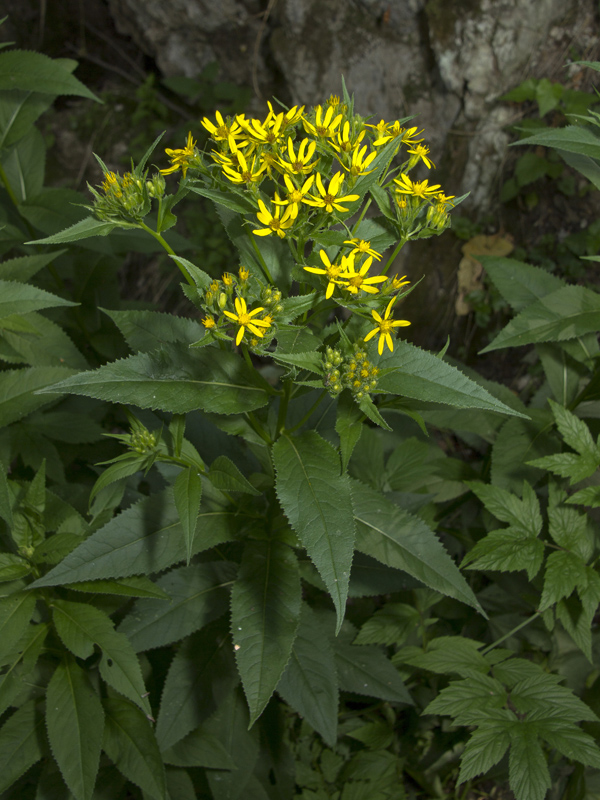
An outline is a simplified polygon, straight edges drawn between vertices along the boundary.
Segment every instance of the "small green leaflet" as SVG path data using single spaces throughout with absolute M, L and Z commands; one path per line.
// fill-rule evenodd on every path
M 88 88 L 72 75 L 70 71 L 60 59 L 52 59 L 42 53 L 20 50 L 12 50 L 0 54 L 0 90 L 16 89 L 55 95 L 77 95 L 101 102 Z

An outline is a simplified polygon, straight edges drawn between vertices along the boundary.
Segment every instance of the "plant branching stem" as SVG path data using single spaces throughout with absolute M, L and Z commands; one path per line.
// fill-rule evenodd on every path
M 174 256 L 176 255 L 175 251 L 169 245 L 161 234 L 153 230 L 142 221 L 139 222 L 140 227 L 156 239 L 170 256 Z M 183 275 L 190 286 L 194 287 L 195 285 L 194 281 L 184 268 L 176 261 L 175 262 Z
M 541 612 L 537 610 L 534 614 L 523 621 L 490 645 L 480 651 L 483 656 L 494 649 L 540 616 Z

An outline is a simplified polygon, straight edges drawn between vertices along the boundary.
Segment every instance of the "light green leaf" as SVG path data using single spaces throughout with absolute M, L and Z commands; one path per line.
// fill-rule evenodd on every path
M 335 746 L 337 734 L 338 685 L 334 654 L 328 637 L 316 616 L 307 604 L 302 604 L 301 617 L 290 661 L 277 687 L 278 692 L 286 702 L 306 720 L 323 738 L 330 747 Z
M 171 494 L 166 492 L 144 499 L 112 519 L 84 542 L 61 563 L 32 585 L 36 587 L 68 584 L 79 581 L 126 577 L 138 574 L 150 574 L 162 571 L 173 564 L 185 560 L 186 552 L 180 522 Z M 239 522 L 234 511 L 215 509 L 207 507 L 200 510 L 194 550 L 200 552 L 232 539 L 239 528 Z
M 42 53 L 15 49 L 0 54 L 0 89 L 4 90 L 8 89 L 38 92 L 53 95 L 77 95 L 101 102 L 92 92 L 73 76 L 67 66 L 58 59 L 52 59 Z
M 133 352 L 150 352 L 159 348 L 165 344 L 178 342 L 191 344 L 203 336 L 205 331 L 204 327 L 196 321 L 175 315 L 147 310 L 133 310 L 117 311 L 102 309 L 115 323 L 123 335 L 128 345 Z
M 133 701 L 147 714 L 151 713 L 139 663 L 131 645 L 126 636 L 115 631 L 111 619 L 103 612 L 88 604 L 55 599 L 53 603 L 53 617 L 57 632 L 65 645 L 76 657 L 85 659 L 93 654 L 95 643 L 102 649 L 103 655 L 99 666 L 101 677 L 113 688 Z
M 431 588 L 467 604 L 483 613 L 476 598 L 455 564 L 433 532 L 422 519 L 405 512 L 382 495 L 354 480 L 352 485 L 357 531 L 356 548 L 362 552 L 391 567 L 403 570 Z
M 200 507 L 202 492 L 202 480 L 197 468 L 189 467 L 182 470 L 177 477 L 173 486 L 173 494 L 182 529 L 186 551 L 186 557 L 188 565 L 193 551 L 193 544 Z
M 78 800 L 91 800 L 98 770 L 104 727 L 104 714 L 100 700 L 90 683 L 85 672 L 78 666 L 73 658 L 66 658 L 57 667 L 48 685 L 46 705 L 46 721 L 49 740 L 53 755 L 60 769 L 66 784 Z
M 260 494 L 244 476 L 233 462 L 225 456 L 218 456 L 212 463 L 209 470 L 208 477 L 215 488 L 225 491 L 236 491 L 248 493 L 257 496 Z
M 482 646 L 481 642 L 462 637 L 450 636 L 441 636 L 429 642 L 426 650 L 405 655 L 402 651 L 398 654 L 402 662 L 419 668 L 442 674 L 458 674 L 463 678 L 467 678 L 474 673 L 488 674 L 489 665 L 479 651 Z
M 24 773 L 34 764 L 43 757 L 45 748 L 44 719 L 40 709 L 36 707 L 35 702 L 31 700 L 22 705 L 4 724 L 0 730 L 0 792 L 4 792 Z
M 68 376 L 73 374 L 73 370 L 63 367 L 34 367 L 22 369 L 5 371 L 0 374 L 0 427 L 4 427 L 18 420 L 44 405 L 56 401 L 56 397 L 50 397 L 37 394 L 37 392 L 45 387 L 52 385 Z
M 468 487 L 473 491 L 489 512 L 499 520 L 507 523 L 526 537 L 536 538 L 541 531 L 543 522 L 538 499 L 532 487 L 525 481 L 523 485 L 523 499 L 499 487 L 482 483 L 477 481 L 467 482 Z
M 25 244 L 40 245 L 70 243 L 91 237 L 98 236 L 106 236 L 117 228 L 126 226 L 133 227 L 138 227 L 124 223 L 117 223 L 101 221 L 91 216 L 86 218 L 75 223 L 69 227 L 57 233 L 42 239 L 34 240 Z
M 170 600 L 142 599 L 137 601 L 132 611 L 120 622 L 118 633 L 125 634 L 136 652 L 140 652 L 169 644 L 182 639 L 222 615 L 227 610 L 229 595 L 228 590 L 232 584 L 235 574 L 235 567 L 227 562 L 215 562 L 182 567 L 171 571 L 157 580 L 157 585 L 169 596 Z
M 164 766 L 154 734 L 145 715 L 134 705 L 121 697 L 113 697 L 102 700 L 106 716 L 106 722 L 103 741 L 103 750 L 123 775 L 157 800 L 167 800 Z
M 600 296 L 590 289 L 580 286 L 566 286 L 546 295 L 542 298 L 528 306 L 514 318 L 507 325 L 490 344 L 480 352 L 485 353 L 504 348 L 544 342 L 557 342 L 575 338 L 600 330 Z
M 29 562 L 19 556 L 7 553 L 0 553 L 0 582 L 4 582 L 17 580 L 26 576 L 31 572 L 31 566 Z
M 513 143 L 515 145 L 542 145 L 588 156 L 600 160 L 600 140 L 588 127 L 569 125 L 563 128 L 550 128 L 539 131 L 532 135 Z
M 33 614 L 36 601 L 34 592 L 26 591 L 9 595 L 5 597 L 0 597 L 0 660 L 12 651 L 16 643 L 20 640 L 27 628 Z
M 540 729 L 540 736 L 552 747 L 569 759 L 600 769 L 600 750 L 595 740 L 587 733 L 572 725 L 568 725 L 558 718 L 551 720 L 545 720 Z
M 110 401 L 179 413 L 200 409 L 225 414 L 243 413 L 265 406 L 268 396 L 256 372 L 252 370 L 234 353 L 209 348 L 186 350 L 181 346 L 167 345 L 160 350 L 148 354 L 142 353 L 106 365 L 96 370 L 75 375 L 47 390 L 48 392 L 73 393 Z
M 430 353 L 403 341 L 397 341 L 393 353 L 384 355 L 379 362 L 380 369 L 385 370 L 391 369 L 392 372 L 382 375 L 378 382 L 377 390 L 423 401 L 429 401 L 464 408 L 478 408 L 516 416 L 525 417 L 521 413 L 510 408 L 455 368 Z
M 51 307 L 64 306 L 75 306 L 76 304 L 31 285 L 13 281 L 0 280 L 0 319 L 15 314 L 23 314 L 28 312 Z
M 295 438 L 285 434 L 273 445 L 273 458 L 277 475 L 276 491 L 283 510 L 325 583 L 336 608 L 339 631 L 344 616 L 354 544 L 355 530 L 349 481 L 347 475 L 340 475 L 339 457 L 331 445 L 314 432 L 307 432 Z
M 300 618 L 301 596 L 300 576 L 295 555 L 286 545 L 276 540 L 250 541 L 245 548 L 238 576 L 232 591 L 231 602 L 231 626 L 237 664 L 249 707 L 251 726 L 261 714 L 274 691 L 289 660 Z
M 474 731 L 467 743 L 461 758 L 461 768 L 458 783 L 463 783 L 487 771 L 501 760 L 510 744 L 510 737 L 507 729 L 509 725 L 506 721 L 490 719 L 482 723 L 481 727 Z
M 66 252 L 66 250 L 60 250 L 55 252 L 22 256 L 6 260 L 0 261 L 0 278 L 4 281 L 13 281 L 26 282 L 38 272 L 57 258 Z
M 377 646 L 357 646 L 335 640 L 334 645 L 335 657 L 340 689 L 359 694 L 375 697 L 391 702 L 408 704 L 413 705 L 413 701 L 402 680 L 397 670 Z
M 535 723 L 524 720 L 520 720 L 511 727 L 509 732 L 511 743 L 509 758 L 509 780 L 511 789 L 519 800 L 544 800 L 547 791 L 551 786 L 551 781 L 544 753 L 538 739 L 538 727 Z

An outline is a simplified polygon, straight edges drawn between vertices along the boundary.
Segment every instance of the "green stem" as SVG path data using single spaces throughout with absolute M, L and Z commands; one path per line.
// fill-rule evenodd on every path
M 298 423 L 291 428 L 286 431 L 288 433 L 292 433 L 302 427 L 310 418 L 316 410 L 322 401 L 324 397 L 327 393 L 327 389 L 323 389 L 315 402 L 301 419 Z
M 405 237 L 402 237 L 384 267 L 381 274 L 386 275 L 389 268 L 405 243 L 406 241 Z
M 142 221 L 140 221 L 139 226 L 159 242 L 169 255 L 174 256 L 177 254 L 175 252 L 166 241 L 161 234 L 153 230 Z M 190 286 L 195 287 L 194 281 L 184 268 L 177 262 L 175 262 L 183 275 Z
M 0 178 L 14 206 L 18 208 L 19 204 L 16 196 L 8 179 L 1 163 L 0 164 Z
M 276 432 L 278 436 L 285 430 L 285 424 L 289 402 L 291 396 L 292 384 L 291 380 L 284 381 L 284 395 L 280 399 L 276 429 Z
M 536 611 L 532 616 L 523 621 L 493 643 L 480 651 L 482 655 L 485 655 L 509 638 L 532 622 L 534 620 L 539 617 L 541 613 L 540 611 Z
M 245 412 L 245 416 L 248 422 L 252 428 L 265 442 L 269 447 L 273 444 L 268 434 L 264 429 L 262 425 L 256 419 L 252 412 Z
M 367 202 L 364 206 L 359 217 L 353 228 L 352 234 L 356 233 L 358 227 L 362 221 L 372 201 L 370 197 Z
M 274 285 L 274 282 L 269 270 L 257 244 L 253 234 L 246 228 L 247 237 L 248 236 L 253 248 L 258 256 L 259 264 L 264 272 L 265 276 L 271 285 Z

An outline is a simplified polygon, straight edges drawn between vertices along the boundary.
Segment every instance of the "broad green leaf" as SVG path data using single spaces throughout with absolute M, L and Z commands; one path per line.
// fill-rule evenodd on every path
M 391 567 L 403 570 L 431 588 L 467 604 L 483 613 L 476 598 L 455 564 L 433 532 L 422 519 L 405 512 L 378 492 L 367 487 L 357 481 L 352 481 L 352 489 L 357 529 L 356 548 L 362 552 Z
M 555 399 L 560 403 L 565 406 L 574 400 L 579 391 L 580 383 L 587 375 L 587 371 L 584 366 L 570 357 L 562 346 L 547 343 L 536 345 L 536 349 L 540 358 L 545 374 Z
M 33 126 L 27 132 L 12 148 L 4 152 L 2 164 L 4 174 L 3 178 L 11 187 L 20 209 L 21 205 L 34 198 L 42 191 L 44 180 L 46 149 L 43 136 L 37 128 Z
M 169 596 L 159 587 L 148 578 L 144 576 L 130 576 L 132 577 L 109 580 L 98 580 L 77 582 L 66 585 L 69 590 L 95 594 L 109 594 L 117 596 L 143 598 L 153 598 L 170 600 Z
M 477 776 L 486 772 L 499 762 L 504 755 L 510 744 L 510 737 L 507 730 L 507 723 L 503 720 L 489 719 L 473 732 L 465 748 L 461 758 L 461 768 L 458 780 L 459 784 L 468 781 Z
M 491 478 L 492 484 L 514 492 L 521 491 L 524 479 L 533 485 L 544 477 L 544 473 L 529 464 L 533 458 L 555 452 L 558 444 L 557 439 L 544 432 L 552 428 L 552 419 L 546 410 L 529 409 L 532 420 L 516 419 L 507 420 L 500 429 L 493 445 Z
M 323 579 L 332 598 L 337 612 L 338 630 L 343 620 L 354 546 L 355 526 L 352 511 L 352 500 L 348 477 L 340 474 L 339 458 L 332 446 L 314 432 L 308 432 L 296 437 L 282 435 L 273 447 L 273 456 L 276 472 L 276 491 L 282 507 L 292 526 Z
M 510 408 L 455 368 L 430 353 L 403 341 L 397 341 L 393 353 L 384 355 L 379 362 L 380 369 L 393 371 L 382 375 L 377 385 L 377 390 L 423 401 L 430 401 L 463 408 L 478 408 L 521 417 L 526 416 Z
M 48 623 L 40 623 L 36 625 L 29 625 L 15 646 L 12 654 L 3 660 L 6 669 L 0 679 L 0 714 L 4 712 L 13 702 L 30 679 L 31 674 L 34 669 L 43 647 L 49 628 Z
M 36 601 L 34 592 L 26 591 L 9 595 L 5 597 L 0 597 L 0 659 L 4 658 L 6 654 L 11 652 L 15 644 L 20 640 L 27 628 L 34 611 Z
M 112 402 L 136 405 L 142 408 L 160 409 L 174 413 L 184 413 L 199 409 L 226 414 L 244 413 L 265 406 L 268 396 L 256 372 L 252 370 L 234 353 L 209 348 L 186 350 L 181 346 L 168 345 L 150 354 L 142 353 L 106 365 L 94 371 L 79 373 L 46 391 L 78 394 Z
M 167 800 L 164 766 L 153 731 L 146 717 L 135 705 L 120 697 L 113 697 L 102 700 L 106 716 L 106 721 L 102 748 L 123 775 L 157 800 Z
M 4 90 L 8 89 L 37 92 L 53 95 L 77 95 L 101 102 L 89 89 L 77 79 L 60 59 L 52 59 L 42 53 L 20 50 L 12 50 L 0 54 L 0 89 Z
M 68 243 L 76 242 L 94 236 L 106 236 L 118 227 L 127 225 L 127 223 L 118 223 L 101 221 L 91 216 L 90 216 L 73 224 L 69 227 L 59 232 L 45 238 L 25 243 L 27 244 L 42 245 Z
M 173 486 L 173 494 L 182 529 L 186 551 L 186 557 L 188 565 L 193 551 L 193 544 L 200 507 L 202 492 L 202 482 L 200 474 L 196 468 L 189 467 L 182 470 L 177 477 Z
M 128 452 L 120 460 L 103 470 L 93 487 L 90 493 L 89 502 L 92 503 L 95 497 L 104 489 L 114 483 L 125 479 L 143 470 L 148 463 L 148 454 L 140 454 L 133 452 Z
M 323 371 L 322 360 L 322 355 L 317 352 L 284 353 L 277 351 L 272 354 L 274 359 L 278 362 L 315 373 L 319 374 Z
M 45 752 L 44 718 L 40 709 L 36 707 L 35 702 L 31 700 L 22 705 L 4 724 L 0 730 L 0 792 L 4 792 L 27 770 L 44 756 Z
M 233 587 L 231 599 L 231 625 L 236 659 L 250 711 L 251 726 L 261 714 L 274 691 L 289 660 L 300 618 L 301 596 L 300 576 L 294 552 L 286 545 L 276 540 L 249 541 L 245 548 L 238 576 Z
M 540 509 L 539 501 L 534 491 L 528 483 L 524 482 L 522 500 L 514 494 L 499 487 L 476 481 L 466 483 L 489 512 L 499 520 L 508 523 L 513 528 L 527 537 L 535 538 L 540 534 L 543 522 Z
M 470 569 L 484 570 L 513 571 L 525 570 L 530 581 L 536 576 L 542 564 L 544 553 L 544 546 L 543 542 L 526 534 L 521 530 L 511 527 L 490 532 L 472 548 L 463 560 L 462 565 Z
M 413 701 L 402 680 L 397 670 L 378 647 L 347 644 L 341 641 L 334 641 L 335 658 L 340 689 L 358 694 L 376 697 L 389 702 L 402 703 L 413 705 Z
M 559 431 L 565 442 L 572 448 L 583 455 L 588 454 L 596 458 L 600 464 L 600 447 L 594 442 L 587 424 L 576 416 L 562 405 L 551 400 L 549 402 Z
M 297 353 L 314 351 L 320 347 L 322 342 L 304 326 L 300 325 L 278 325 L 276 336 L 277 344 L 277 349 L 284 353 Z
M 323 738 L 330 747 L 334 747 L 337 736 L 338 684 L 334 653 L 330 641 L 319 620 L 307 604 L 302 604 L 300 621 L 290 661 L 277 687 L 277 691 L 285 701 L 307 721 Z
M 386 603 L 383 607 L 377 610 L 362 626 L 359 633 L 354 642 L 358 645 L 379 644 L 390 645 L 403 643 L 414 630 L 420 625 L 421 615 L 418 609 L 405 603 Z M 354 575 L 354 567 L 351 579 L 351 591 Z
M 0 319 L 16 314 L 21 314 L 46 308 L 61 306 L 73 306 L 77 304 L 52 294 L 46 291 L 33 286 L 15 281 L 0 280 Z
M 191 344 L 203 336 L 205 331 L 202 325 L 190 319 L 170 314 L 147 310 L 135 310 L 117 311 L 102 309 L 113 320 L 123 335 L 128 345 L 133 352 L 149 352 L 157 349 L 165 344 L 179 342 Z
M 423 713 L 453 716 L 457 725 L 481 725 L 483 720 L 503 718 L 511 720 L 516 718 L 514 713 L 504 708 L 508 698 L 508 694 L 500 681 L 487 675 L 472 672 L 467 679 L 451 682 L 449 686 L 439 691 L 433 701 L 428 704 Z
M 156 728 L 156 736 L 161 751 L 166 751 L 193 731 L 216 710 L 218 702 L 227 691 L 231 691 L 238 680 L 231 651 L 230 637 L 216 634 L 212 627 L 208 627 L 184 641 L 174 657 L 165 681 Z
M 541 145 L 587 156 L 596 159 L 600 159 L 600 139 L 594 134 L 590 128 L 576 125 L 569 125 L 563 128 L 550 128 L 539 131 L 532 135 L 513 143 L 515 145 Z
M 225 456 L 218 456 L 211 464 L 209 472 L 207 476 L 215 488 L 225 491 L 237 491 L 251 494 L 257 496 L 260 494 L 244 476 L 233 462 Z
M 166 780 L 168 797 L 172 800 L 197 800 L 196 790 L 189 774 L 185 770 L 171 767 L 166 769 Z
M 208 274 L 188 260 L 184 258 L 173 255 L 169 256 L 181 267 L 183 267 L 188 275 L 192 278 L 197 288 L 203 290 L 207 289 L 212 281 L 212 279 Z
M 136 652 L 140 652 L 169 644 L 182 639 L 225 613 L 229 597 L 228 589 L 232 586 L 236 568 L 227 562 L 215 562 L 182 567 L 171 571 L 157 580 L 157 586 L 169 596 L 170 600 L 142 599 L 137 601 L 132 611 L 120 622 L 118 633 L 125 634 Z
M 104 727 L 104 714 L 100 700 L 90 683 L 85 672 L 76 664 L 74 659 L 68 657 L 58 665 L 47 688 L 46 711 L 46 722 L 49 740 L 53 755 L 60 769 L 66 784 L 78 800 L 91 800 L 98 770 Z
M 588 562 L 592 557 L 595 547 L 595 534 L 588 515 L 579 513 L 576 509 L 566 507 L 560 504 L 555 505 L 551 503 L 548 509 L 549 533 L 554 542 L 560 547 L 573 552 L 584 562 Z
M 544 800 L 547 791 L 552 785 L 544 753 L 538 739 L 538 727 L 535 722 L 530 722 L 526 720 L 520 720 L 511 726 L 509 732 L 511 743 L 509 758 L 509 778 L 510 786 L 517 798 L 524 800 Z
M 528 306 L 515 317 L 481 353 L 485 353 L 504 348 L 544 342 L 555 342 L 567 340 L 600 330 L 600 296 L 590 289 L 580 286 L 566 286 L 547 295 Z
M 0 148 L 8 148 L 28 133 L 35 121 L 51 106 L 54 99 L 51 95 L 33 91 L 11 90 L 0 90 Z
M 572 725 L 565 724 L 559 719 L 545 720 L 540 729 L 540 737 L 567 758 L 599 769 L 600 765 L 600 750 L 595 740 L 587 733 Z
M 185 560 L 186 552 L 179 518 L 170 492 L 164 492 L 144 499 L 112 519 L 84 542 L 61 563 L 36 582 L 33 586 L 62 585 L 80 581 L 125 577 L 138 574 L 150 574 L 162 571 L 173 564 Z M 214 510 L 208 506 L 200 511 L 194 551 L 200 552 L 232 539 L 239 528 L 239 520 L 233 511 Z
M 487 674 L 489 670 L 489 665 L 479 651 L 482 646 L 481 642 L 462 637 L 450 636 L 441 636 L 429 642 L 426 650 L 405 655 L 401 652 L 399 653 L 402 663 L 406 663 L 419 668 L 442 674 L 457 674 L 464 678 L 468 678 L 473 672 Z
M 0 261 L 0 278 L 3 281 L 13 281 L 26 282 L 38 272 L 57 258 L 68 251 L 60 250 L 55 252 L 40 254 L 22 256 L 6 260 Z
M 134 651 L 126 636 L 115 631 L 111 619 L 103 612 L 89 604 L 79 603 L 56 599 L 53 603 L 53 618 L 56 629 L 65 646 L 78 658 L 87 658 L 94 653 L 94 645 L 98 645 L 104 652 L 99 667 L 102 678 L 113 688 L 133 701 L 147 714 L 151 713 L 139 663 Z
M 0 321 L 0 328 L 17 319 L 27 324 L 28 330 L 23 332 L 4 329 L 1 333 L 2 339 L 18 356 L 18 361 L 35 367 L 52 366 L 64 366 L 76 369 L 86 369 L 88 364 L 71 339 L 60 326 L 36 312 L 32 312 L 20 317 L 11 316 Z
M 20 419 L 40 407 L 56 400 L 56 398 L 37 394 L 38 391 L 57 382 L 72 374 L 73 370 L 63 367 L 33 367 L 22 369 L 5 371 L 0 374 L 0 427 L 6 426 Z
M 349 392 L 344 392 L 338 399 L 335 430 L 340 438 L 340 449 L 342 465 L 342 473 L 346 472 L 348 464 L 355 446 L 359 440 L 363 429 L 361 418 L 361 413 L 357 405 L 352 399 Z
M 528 713 L 528 718 L 534 718 L 545 721 L 555 719 L 564 724 L 582 721 L 598 721 L 596 714 L 567 687 L 558 684 L 562 677 L 541 671 L 537 674 L 533 674 L 518 681 L 511 687 L 510 698 L 517 713 Z
M 579 172 L 594 185 L 596 189 L 600 189 L 600 167 L 597 162 L 588 156 L 583 155 L 576 153 L 569 152 L 565 150 L 557 149 L 558 153 L 569 166 Z
M 71 189 L 44 187 L 35 197 L 20 205 L 19 210 L 21 215 L 31 226 L 45 234 L 55 234 L 83 220 L 88 212 L 82 206 L 89 199 L 84 195 Z M 102 244 L 106 252 L 111 252 L 115 249 L 114 245 L 107 242 L 100 243 L 96 241 L 92 243 L 87 242 L 82 246 L 90 250 L 102 251 Z M 112 237 L 117 237 L 119 232 L 115 232 Z M 64 252 L 57 249 L 56 254 Z
M 28 561 L 16 555 L 5 553 L 0 553 L 0 582 L 4 582 L 16 580 L 24 577 L 30 573 L 32 568 Z
M 203 767 L 211 769 L 219 769 L 232 770 L 237 768 L 228 751 L 215 736 L 206 732 L 203 727 L 199 727 L 180 741 L 162 752 L 163 761 L 167 764 L 182 767 Z

